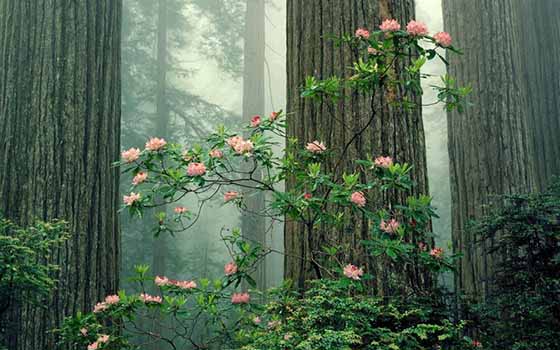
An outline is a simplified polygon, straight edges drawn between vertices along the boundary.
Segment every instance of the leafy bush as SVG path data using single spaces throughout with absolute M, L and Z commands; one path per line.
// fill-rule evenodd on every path
M 44 298 L 48 296 L 55 285 L 53 274 L 59 267 L 52 263 L 53 249 L 62 244 L 68 237 L 65 231 L 65 223 L 58 221 L 48 223 L 39 221 L 28 227 L 21 227 L 9 220 L 0 216 L 0 322 L 4 319 L 4 315 L 13 305 L 21 303 L 29 303 L 41 305 Z M 1 324 L 0 329 L 0 336 L 5 330 L 9 324 Z
M 556 182 L 549 190 L 541 194 L 515 195 L 505 197 L 506 204 L 503 208 L 484 219 L 474 227 L 475 233 L 482 239 L 493 239 L 493 244 L 490 254 L 498 252 L 503 257 L 498 266 L 494 280 L 491 284 L 493 288 L 485 303 L 477 304 L 473 309 L 478 317 L 477 324 L 485 348 L 496 349 L 527 350 L 532 349 L 560 349 L 560 182 Z
M 340 280 L 318 280 L 311 283 L 309 289 L 302 295 L 291 292 L 289 288 L 281 288 L 276 300 L 267 305 L 266 311 L 252 330 L 243 331 L 242 335 L 249 342 L 241 349 L 248 350 L 282 350 L 286 349 L 309 350 L 336 350 L 365 349 L 378 350 L 412 349 L 458 348 L 462 346 L 468 347 L 462 336 L 462 323 L 456 325 L 449 321 L 445 305 L 436 303 L 438 299 L 420 298 L 412 296 L 386 299 L 365 294 L 360 291 L 359 282 L 348 279 Z

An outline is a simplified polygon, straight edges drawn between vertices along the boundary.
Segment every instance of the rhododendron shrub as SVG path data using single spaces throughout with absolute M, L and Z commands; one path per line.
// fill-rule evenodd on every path
M 364 159 L 354 159 L 354 171 L 340 176 L 322 166 L 333 158 L 330 145 L 321 140 L 288 140 L 283 153 L 278 156 L 272 151 L 278 147 L 278 137 L 285 138 L 285 118 L 291 118 L 276 110 L 268 119 L 254 116 L 243 134 L 220 127 L 201 143 L 188 148 L 154 137 L 147 141 L 143 150 L 133 148 L 123 153 L 119 165 L 132 177 L 130 189 L 123 197 L 123 210 L 140 217 L 148 209 L 171 204 L 178 210 L 157 214 L 156 235 L 167 234 L 175 235 L 193 226 L 208 201 L 217 199 L 242 211 L 246 210 L 244 192 L 264 191 L 270 199 L 261 211 L 254 214 L 280 221 L 285 218 L 305 226 L 310 238 L 326 229 L 341 230 L 358 214 L 368 222 L 369 234 L 362 241 L 364 260 L 375 260 L 413 271 L 430 271 L 434 273 L 452 268 L 454 257 L 440 247 L 433 247 L 430 223 L 435 214 L 428 196 L 411 196 L 403 203 L 385 203 L 376 208 L 374 197 L 388 191 L 408 194 L 414 185 L 409 176 L 412 166 L 384 154 L 373 154 Z M 91 313 L 70 319 L 62 330 L 65 340 L 94 348 L 116 348 L 134 347 L 131 336 L 140 334 L 149 341 L 159 341 L 171 344 L 189 344 L 197 348 L 207 348 L 213 344 L 229 344 L 224 348 L 271 349 L 342 349 L 365 343 L 364 349 L 378 349 L 377 344 L 389 347 L 411 344 L 410 350 L 443 343 L 455 332 L 454 326 L 441 318 L 426 324 L 432 318 L 421 313 L 411 318 L 405 326 L 399 318 L 390 316 L 387 327 L 396 327 L 394 339 L 383 338 L 382 321 L 374 319 L 362 327 L 343 329 L 301 328 L 293 322 L 287 327 L 286 316 L 299 312 L 282 303 L 291 291 L 285 290 L 269 304 L 266 313 L 255 301 L 254 292 L 236 289 L 244 281 L 254 287 L 251 272 L 269 249 L 243 239 L 238 230 L 232 235 L 222 237 L 232 253 L 232 261 L 224 267 L 224 275 L 215 281 L 175 281 L 169 276 L 147 276 L 145 267 L 139 270 L 138 282 L 142 284 L 140 295 L 119 294 L 100 301 Z M 389 21 L 377 32 L 361 28 L 339 40 L 363 55 L 353 67 L 354 75 L 346 80 L 336 78 L 320 81 L 312 77 L 308 78 L 301 92 L 304 98 L 340 98 L 342 88 L 352 88 L 364 93 L 397 86 L 420 94 L 420 69 L 427 60 L 443 57 L 439 50 L 455 51 L 448 38 L 440 34 L 439 39 L 428 36 L 424 25 L 414 22 L 401 31 L 399 22 Z M 293 304 L 301 308 L 315 307 L 314 315 L 325 313 L 329 322 L 345 325 L 344 316 L 360 307 L 350 301 L 366 302 L 384 318 L 392 311 L 390 306 L 380 311 L 380 300 L 370 297 L 376 287 L 370 270 L 351 259 L 343 246 L 326 245 L 307 257 L 321 279 L 326 295 L 341 302 L 335 307 L 323 304 Z M 439 91 L 439 100 L 448 108 L 461 108 L 466 91 L 447 83 Z M 142 319 L 151 318 L 163 327 L 165 318 L 172 320 L 173 328 L 159 333 L 142 327 L 135 319 L 139 314 Z M 432 292 L 433 284 L 427 286 L 419 279 L 411 279 L 405 289 L 407 293 Z M 204 340 L 194 338 L 193 327 L 207 327 L 217 335 Z M 305 337 L 307 332 L 331 338 L 324 341 L 333 346 L 323 348 Z M 403 80 L 394 78 L 393 69 L 404 62 L 410 62 Z M 288 191 L 280 191 L 278 186 L 289 177 L 297 181 Z M 198 206 L 187 210 L 179 204 L 186 199 Z M 146 281 L 157 287 L 157 294 L 145 287 Z M 410 101 L 393 101 L 409 108 L 414 108 Z M 289 313 L 280 312 L 279 304 L 285 305 Z M 327 313 L 346 307 L 340 314 Z M 422 42 L 431 46 L 424 50 Z M 414 314 L 417 310 L 402 311 Z

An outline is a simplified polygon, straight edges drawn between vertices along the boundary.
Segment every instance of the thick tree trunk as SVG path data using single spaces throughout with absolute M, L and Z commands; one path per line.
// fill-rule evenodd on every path
M 13 328 L 9 336 L 8 349 L 54 349 L 54 338 L 49 331 L 59 326 L 64 317 L 80 311 L 90 311 L 93 304 L 118 289 L 119 255 L 120 240 L 117 219 L 119 170 L 110 165 L 119 158 L 120 118 L 120 47 L 121 0 L 72 1 L 68 0 L 5 0 L 0 3 L 0 210 L 10 218 L 23 225 L 30 223 L 34 218 L 49 219 L 59 218 L 68 221 L 71 237 L 65 247 L 54 253 L 61 267 L 58 286 L 43 309 L 20 304 L 12 313 Z
M 245 23 L 244 46 L 243 104 L 243 124 L 247 124 L 254 115 L 263 115 L 265 111 L 264 89 L 265 39 L 265 0 L 247 0 Z M 247 211 L 242 214 L 242 231 L 243 237 L 262 246 L 266 245 L 266 225 L 264 217 L 252 213 L 262 212 L 264 205 L 264 196 L 261 191 L 246 191 L 244 194 Z M 259 263 L 253 276 L 259 289 L 266 289 L 266 268 L 265 259 Z M 262 177 L 258 168 L 254 176 L 258 180 Z
M 552 176 L 560 176 L 560 34 L 560 2 L 553 0 L 546 0 L 535 2 L 516 0 L 520 7 L 520 11 L 523 15 L 523 20 L 518 26 L 524 47 L 521 51 L 524 60 L 523 69 L 523 84 L 527 84 L 530 129 L 533 137 L 534 156 L 537 164 L 536 179 L 539 190 L 545 190 L 550 183 Z
M 450 57 L 449 73 L 456 78 L 459 85 L 472 85 L 473 91 L 469 101 L 473 104 L 462 114 L 448 113 L 448 124 L 452 203 L 452 233 L 454 249 L 464 254 L 458 265 L 456 284 L 457 290 L 473 297 L 484 296 L 488 290 L 495 258 L 485 254 L 486 247 L 490 242 L 475 246 L 474 238 L 465 231 L 468 221 L 482 217 L 489 208 L 500 203 L 494 200 L 496 195 L 520 192 L 530 192 L 536 188 L 531 130 L 528 121 L 527 85 L 523 78 L 523 62 L 521 54 L 523 41 L 516 27 L 526 22 L 526 16 L 520 12 L 514 1 L 476 0 L 443 0 L 445 29 L 454 37 L 456 45 L 465 51 L 464 55 Z
M 376 1 L 354 0 L 335 1 L 323 0 L 306 1 L 288 0 L 287 27 L 287 68 L 288 120 L 287 129 L 289 138 L 296 137 L 302 147 L 308 142 L 315 140 L 323 141 L 329 149 L 335 152 L 335 162 L 341 157 L 342 147 L 364 126 L 374 110 L 376 115 L 372 125 L 353 143 L 337 171 L 338 175 L 353 170 L 352 159 L 365 158 L 369 155 L 389 155 L 399 162 L 406 162 L 414 165 L 413 178 L 417 183 L 414 193 L 428 193 L 424 133 L 420 108 L 410 113 L 388 105 L 386 93 L 378 93 L 373 104 L 370 96 L 364 96 L 345 90 L 346 99 L 342 99 L 334 106 L 326 102 L 319 104 L 300 98 L 300 89 L 306 76 L 314 75 L 318 78 L 327 78 L 331 76 L 349 76 L 348 68 L 358 58 L 346 47 L 337 47 L 329 37 L 353 33 L 359 26 L 374 30 L 385 18 L 394 18 L 405 24 L 414 17 L 414 0 L 380 0 Z M 368 236 L 368 225 L 360 218 L 355 219 L 356 224 L 340 232 L 316 232 L 311 235 L 302 225 L 288 221 L 285 226 L 285 250 L 286 254 L 285 277 L 294 280 L 299 287 L 303 287 L 305 280 L 320 277 L 310 261 L 323 245 L 341 244 L 346 246 L 343 260 L 367 267 L 368 272 L 376 276 L 378 291 L 382 294 L 388 292 L 386 283 L 395 272 L 386 268 L 383 261 L 372 262 L 364 258 L 360 242 Z M 404 201 L 403 195 L 395 199 L 394 193 L 379 197 L 373 205 L 378 206 L 394 201 Z M 334 164 L 324 164 L 326 171 L 333 171 Z M 288 190 L 295 180 L 289 178 L 287 185 Z M 418 102 L 418 96 L 407 96 Z M 401 97 L 397 91 L 397 99 Z

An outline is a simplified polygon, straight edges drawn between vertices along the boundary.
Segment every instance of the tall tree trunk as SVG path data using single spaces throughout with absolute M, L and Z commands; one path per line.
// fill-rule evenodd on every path
M 80 311 L 90 311 L 94 303 L 118 289 L 120 239 L 117 221 L 119 170 L 110 165 L 119 158 L 120 118 L 120 52 L 121 0 L 72 1 L 68 0 L 3 0 L 0 4 L 0 211 L 23 226 L 36 218 L 47 220 L 57 218 L 66 220 L 71 237 L 64 247 L 54 253 L 61 269 L 58 274 L 59 284 L 44 309 L 19 304 L 10 315 L 13 326 L 9 335 L 8 348 L 14 350 L 55 349 L 55 339 L 49 331 L 59 326 L 64 317 Z
M 495 195 L 533 191 L 536 185 L 531 130 L 527 118 L 527 87 L 522 75 L 523 65 L 521 54 L 523 42 L 517 27 L 526 21 L 526 16 L 520 12 L 515 1 L 473 0 L 443 0 L 445 29 L 454 37 L 456 45 L 464 49 L 465 55 L 450 57 L 449 73 L 456 78 L 459 85 L 472 85 L 473 92 L 469 99 L 472 104 L 462 115 L 454 112 L 448 114 L 448 135 L 451 181 L 452 207 L 452 234 L 454 249 L 464 254 L 458 265 L 456 289 L 473 297 L 484 296 L 488 291 L 490 278 L 497 257 L 485 255 L 486 248 L 491 242 L 475 245 L 474 239 L 465 229 L 469 221 L 482 217 L 493 205 L 498 205 Z
M 327 147 L 335 153 L 335 162 L 342 157 L 342 166 L 336 170 L 337 175 L 353 170 L 352 159 L 366 158 L 368 154 L 392 156 L 397 162 L 406 162 L 414 165 L 413 179 L 417 184 L 413 194 L 428 193 L 424 134 L 421 111 L 405 112 L 396 107 L 390 107 L 387 102 L 388 97 L 386 91 L 378 94 L 372 104 L 372 96 L 365 96 L 349 91 L 345 91 L 346 96 L 333 106 L 325 102 L 318 104 L 300 98 L 300 88 L 306 76 L 313 75 L 319 78 L 327 78 L 331 76 L 349 76 L 348 67 L 359 58 L 346 47 L 337 47 L 329 37 L 353 33 L 359 26 L 373 30 L 380 24 L 382 19 L 395 18 L 404 24 L 414 17 L 414 0 L 391 1 L 387 0 L 368 1 L 360 0 L 331 1 L 325 0 L 304 1 L 288 0 L 287 17 L 287 97 L 287 109 L 288 115 L 287 130 L 289 138 L 296 137 L 301 146 L 314 140 L 324 141 Z M 348 227 L 342 232 L 321 232 L 310 235 L 303 225 L 287 220 L 285 227 L 285 277 L 293 280 L 299 287 L 303 287 L 306 280 L 320 277 L 309 260 L 316 259 L 324 244 L 336 244 L 345 245 L 347 249 L 343 257 L 344 261 L 367 266 L 368 271 L 377 277 L 377 288 L 381 295 L 389 291 L 386 283 L 393 272 L 386 268 L 383 261 L 369 261 L 363 257 L 360 241 L 367 238 L 369 228 L 362 218 L 356 218 L 354 226 Z M 346 154 L 342 156 L 342 148 L 365 124 L 374 110 L 376 115 L 372 125 L 354 142 Z M 404 201 L 404 197 L 392 193 L 377 197 L 375 206 L 392 201 Z M 323 164 L 326 171 L 334 171 L 334 163 Z M 292 187 L 294 179 L 287 179 L 287 188 Z M 413 100 L 419 101 L 419 96 L 407 96 Z M 397 92 L 397 99 L 403 97 Z
M 536 179 L 539 190 L 544 190 L 550 183 L 552 176 L 560 176 L 560 43 L 560 3 L 555 0 L 546 0 L 533 2 L 514 0 L 520 7 L 519 11 L 523 14 L 523 22 L 519 22 L 518 29 L 522 36 L 523 47 L 521 51 L 524 60 L 523 67 L 523 82 L 528 88 L 528 116 L 535 154 L 534 155 L 537 164 Z
M 255 115 L 263 115 L 265 107 L 264 91 L 265 37 L 265 0 L 247 0 L 247 4 L 245 20 L 244 49 L 243 101 L 243 117 L 245 125 Z M 242 233 L 245 238 L 264 246 L 266 242 L 266 224 L 263 216 L 252 214 L 262 212 L 264 205 L 264 196 L 261 191 L 246 191 L 244 194 L 247 211 L 242 214 Z M 265 259 L 259 263 L 253 276 L 259 289 L 266 289 L 266 268 Z M 253 176 L 260 180 L 262 175 L 258 169 Z

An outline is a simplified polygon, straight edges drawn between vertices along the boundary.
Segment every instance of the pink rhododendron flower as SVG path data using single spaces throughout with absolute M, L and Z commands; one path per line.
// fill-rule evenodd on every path
M 109 340 L 109 335 L 106 335 L 102 334 L 98 336 L 97 343 L 107 343 Z
M 400 225 L 398 221 L 394 219 L 392 219 L 389 221 L 381 220 L 380 225 L 380 229 L 385 232 L 387 233 L 392 234 L 396 233 Z
M 437 43 L 443 47 L 447 47 L 451 46 L 452 42 L 452 38 L 450 34 L 446 32 L 439 32 L 434 35 L 434 39 L 435 39 Z
M 368 47 L 367 51 L 369 52 L 367 53 L 374 55 L 378 53 L 378 50 L 372 47 Z
M 289 341 L 292 337 L 293 336 L 289 333 L 286 333 L 283 338 L 285 341 Z
M 382 168 L 389 168 L 392 164 L 393 166 L 393 161 L 391 157 L 387 157 L 379 156 L 381 157 L 377 157 L 374 161 L 375 166 L 381 167 Z
M 82 328 L 81 327 L 80 332 L 83 336 L 87 336 L 88 335 L 88 331 L 87 328 Z
M 305 193 L 304 195 L 304 199 L 308 200 L 312 198 L 313 197 L 311 193 Z
M 228 202 L 236 199 L 239 197 L 239 193 L 235 191 L 229 191 L 224 194 L 224 202 Z
M 369 31 L 367 29 L 363 28 L 358 28 L 355 32 L 355 36 L 359 38 L 361 38 L 368 39 L 370 35 Z
M 187 170 L 187 174 L 192 177 L 197 176 L 201 176 L 205 174 L 207 169 L 206 170 L 206 166 L 202 163 L 201 163 L 194 162 L 189 164 Z
M 111 305 L 118 304 L 120 301 L 120 297 L 117 295 L 110 295 L 105 298 L 105 303 L 109 305 Z
M 423 36 L 428 34 L 428 29 L 426 25 L 422 22 L 412 20 L 408 23 L 407 28 L 407 32 L 412 35 L 415 36 Z
M 103 302 L 98 302 L 94 307 L 93 312 L 96 313 L 102 312 L 106 310 L 108 307 L 107 303 Z
M 366 204 L 366 199 L 363 193 L 364 192 L 358 191 L 354 192 L 353 192 L 350 197 L 350 201 L 359 207 L 364 207 Z
M 254 128 L 259 126 L 261 122 L 261 117 L 258 115 L 256 115 L 252 117 L 251 122 L 251 126 L 254 127 Z
M 243 141 L 245 140 L 238 142 L 234 147 L 235 152 L 239 154 L 247 154 L 251 153 L 254 147 L 253 143 L 249 140 Z
M 224 270 L 225 275 L 229 276 L 234 274 L 237 273 L 238 269 L 237 265 L 234 262 L 230 262 L 225 265 Z
M 152 151 L 157 151 L 163 148 L 167 143 L 163 138 L 157 138 L 153 137 L 155 138 L 151 138 L 146 142 L 145 147 L 147 150 Z
M 148 175 L 148 173 L 146 172 L 140 172 L 136 175 L 135 175 L 132 181 L 133 185 L 138 185 L 142 183 L 147 179 Z
M 135 161 L 139 158 L 140 154 L 140 150 L 137 148 L 129 148 L 131 149 L 122 152 L 121 155 L 122 158 L 125 162 L 130 163 L 134 162 Z
M 260 324 L 262 321 L 260 317 L 259 316 L 255 316 L 253 319 L 253 323 L 256 324 Z
M 392 32 L 397 31 L 401 29 L 401 26 L 399 22 L 394 19 L 385 19 L 379 27 L 382 31 L 387 32 Z
M 127 196 L 123 196 L 123 203 L 124 201 L 125 205 L 130 206 L 134 204 L 136 202 L 140 200 L 141 196 L 139 193 L 136 193 L 132 192 Z
M 345 276 L 351 279 L 356 280 L 360 280 L 361 276 L 363 276 L 363 269 L 351 264 L 349 264 L 344 267 L 343 272 Z
M 211 158 L 222 158 L 223 156 L 223 152 L 221 150 L 217 149 L 214 149 L 210 151 L 209 154 Z
M 271 112 L 269 118 L 270 121 L 272 122 L 276 120 L 278 118 L 279 114 L 278 112 Z
M 239 143 L 244 141 L 244 139 L 240 136 L 232 136 L 234 137 L 230 137 L 227 141 L 227 143 L 230 147 L 235 148 L 235 146 Z
M 170 282 L 168 278 L 164 276 L 156 276 L 154 280 L 154 283 L 158 286 L 166 286 L 170 284 Z
M 174 212 L 177 214 L 182 214 L 188 211 L 187 208 L 186 208 L 182 206 L 178 206 L 174 208 Z
M 249 293 L 233 293 L 231 297 L 231 300 L 232 304 L 245 304 L 249 303 L 250 299 L 250 297 Z
M 482 348 L 482 344 L 481 342 L 477 340 L 473 340 L 472 342 L 472 346 L 475 347 Z
M 99 346 L 98 342 L 94 342 L 94 343 L 89 344 L 87 348 L 89 350 L 97 350 Z
M 145 303 L 162 303 L 162 298 L 159 296 L 153 296 L 145 293 L 141 293 L 143 294 L 140 294 L 140 299 Z
M 197 287 L 197 285 L 195 281 L 173 281 L 172 284 L 182 289 L 193 289 Z
M 323 142 L 320 142 L 316 140 L 312 142 L 307 144 L 306 149 L 311 152 L 314 153 L 321 153 L 325 151 L 326 151 L 326 147 Z
M 442 248 L 436 247 L 437 248 L 433 248 L 430 252 L 430 255 L 435 258 L 439 258 L 438 259 L 443 257 L 443 254 L 444 252 Z

